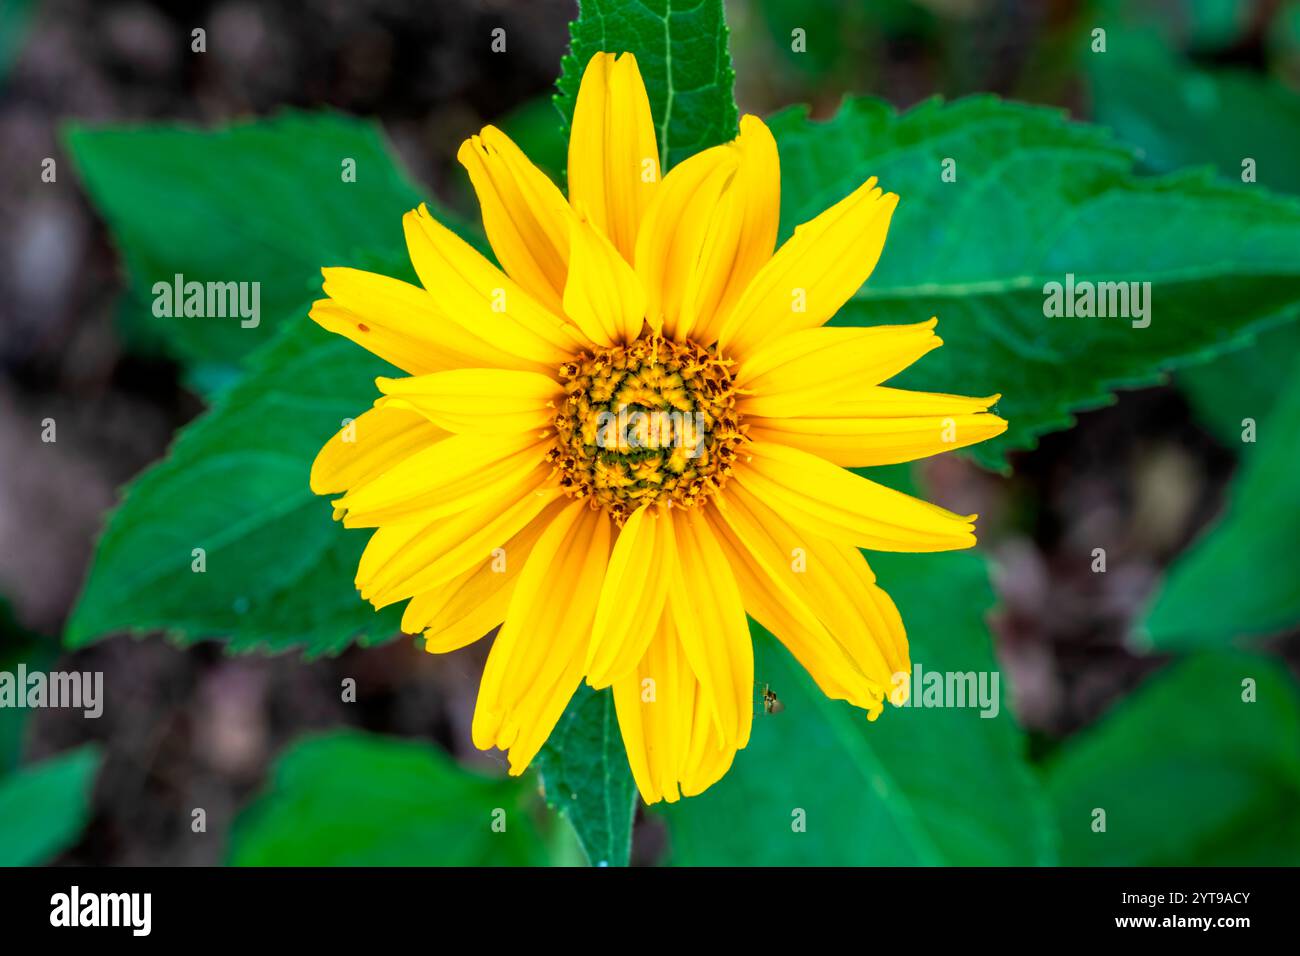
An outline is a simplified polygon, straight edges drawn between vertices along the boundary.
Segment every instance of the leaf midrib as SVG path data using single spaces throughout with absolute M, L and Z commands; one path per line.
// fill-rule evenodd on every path
M 1061 282 L 1064 274 L 1024 274 L 987 279 L 891 286 L 870 280 L 849 301 L 882 301 L 940 297 L 947 298 L 992 297 L 1038 289 L 1048 282 Z M 1173 269 L 1150 270 L 1132 274 L 1141 276 L 1141 281 L 1169 284 L 1188 284 L 1228 277 L 1287 279 L 1300 277 L 1300 258 L 1294 272 L 1281 272 L 1274 268 L 1258 266 L 1252 267 L 1244 263 L 1229 263 L 1232 268 L 1221 269 L 1222 263 Z M 1077 281 L 1124 281 L 1123 273 L 1104 271 L 1074 272 Z

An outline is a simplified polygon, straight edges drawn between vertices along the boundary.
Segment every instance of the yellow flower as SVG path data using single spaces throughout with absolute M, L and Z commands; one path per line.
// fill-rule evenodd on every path
M 403 218 L 410 256 L 424 289 L 370 272 L 330 267 L 310 317 L 410 374 L 376 381 L 383 396 L 323 448 L 311 471 L 312 490 L 331 495 L 344 526 L 376 529 L 360 561 L 355 584 L 377 608 L 407 600 L 402 630 L 423 634 L 431 653 L 462 648 L 501 624 L 485 666 L 471 732 L 477 747 L 508 749 L 511 773 L 522 773 L 544 743 L 580 682 L 611 688 L 635 782 L 647 803 L 698 794 L 720 778 L 749 738 L 756 697 L 747 613 L 779 637 L 826 694 L 878 715 L 895 674 L 911 671 L 902 620 L 858 549 L 932 552 L 973 546 L 973 521 L 867 480 L 844 469 L 911 460 L 987 439 L 1007 426 L 986 410 L 996 400 L 898 390 L 880 384 L 941 344 L 934 323 L 864 328 L 822 327 L 867 279 L 881 253 L 896 200 L 871 179 L 776 247 L 780 171 L 775 141 L 760 118 L 745 115 L 736 141 L 697 153 L 662 177 L 649 104 L 634 56 L 601 53 L 586 68 L 571 124 L 568 200 L 501 131 L 489 125 L 460 148 L 500 270 L 420 207 Z

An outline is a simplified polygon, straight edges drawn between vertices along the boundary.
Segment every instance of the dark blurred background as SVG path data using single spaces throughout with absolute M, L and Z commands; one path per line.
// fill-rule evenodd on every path
M 104 226 L 78 189 L 44 189 L 32 171 L 49 155 L 73 176 L 57 132 L 62 122 L 184 121 L 205 125 L 293 106 L 377 116 L 414 178 L 449 204 L 473 215 L 455 153 L 463 138 L 490 120 L 514 126 L 553 122 L 549 99 L 576 6 L 568 0 L 360 0 L 184 3 L 3 0 L 0 31 L 0 266 L 0 590 L 9 638 L 41 642 L 52 657 L 105 516 L 123 483 L 163 455 L 174 431 L 204 408 L 173 364 L 124 347 L 115 312 L 124 277 Z M 1126 649 L 1131 621 L 1167 563 L 1219 509 L 1238 456 L 1198 425 L 1182 392 L 1173 384 L 1120 395 L 1117 405 L 1081 415 L 1078 427 L 1016 457 L 1012 477 L 990 475 L 951 455 L 923 468 L 936 501 L 982 515 L 982 545 L 993 558 L 1001 604 L 993 622 L 1001 660 L 1014 686 L 1016 712 L 1038 748 L 1089 722 L 1161 661 Z M 435 740 L 471 765 L 493 760 L 470 748 L 468 729 L 483 648 L 439 659 L 403 640 L 327 660 L 222 656 L 214 645 L 179 650 L 162 640 L 118 637 L 63 660 L 64 669 L 101 670 L 121 701 L 92 723 L 60 710 L 35 714 L 21 746 L 34 759 L 92 738 L 108 748 L 86 836 L 59 861 L 82 864 L 188 864 L 220 862 L 224 827 L 262 782 L 269 761 L 283 744 L 308 729 L 344 725 Z M 1066 107 L 1077 116 L 1121 124 L 1123 116 L 1096 115 L 1095 86 L 1076 54 L 1096 18 L 1128 18 L 1158 38 L 1162 53 L 1186 66 L 1247 71 L 1281 91 L 1300 84 L 1300 5 L 1293 3 L 1091 3 L 1080 0 L 931 0 L 849 3 L 772 1 L 728 3 L 740 109 L 761 115 L 798 101 L 827 116 L 846 92 L 874 93 L 904 107 L 931 96 L 985 91 Z M 58 419 L 57 469 L 37 466 L 15 451 L 39 420 Z M 635 861 L 652 863 L 664 854 L 664 833 L 651 819 L 638 826 Z M 789 55 L 790 23 L 832 41 L 813 58 Z M 505 69 L 480 40 L 496 26 L 506 27 L 512 52 Z M 1089 573 L 1087 542 L 1114 541 L 1107 574 Z M 188 840 L 190 807 L 207 808 L 210 840 Z M 362 680 L 370 691 L 354 706 L 338 701 L 343 676 Z M 207 29 L 208 55 L 187 56 L 192 27 Z M 1292 636 L 1274 642 L 1295 667 L 1300 648 Z

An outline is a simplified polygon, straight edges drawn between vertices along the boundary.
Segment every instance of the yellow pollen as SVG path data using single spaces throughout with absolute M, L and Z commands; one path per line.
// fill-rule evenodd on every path
M 739 449 L 747 440 L 737 410 L 731 362 L 710 349 L 688 342 L 679 343 L 654 335 L 628 344 L 582 352 L 558 370 L 567 393 L 557 409 L 555 424 L 557 440 L 548 456 L 560 473 L 561 485 L 572 498 L 588 498 L 594 508 L 604 508 L 619 526 L 642 504 L 688 508 L 701 506 L 726 483 Z

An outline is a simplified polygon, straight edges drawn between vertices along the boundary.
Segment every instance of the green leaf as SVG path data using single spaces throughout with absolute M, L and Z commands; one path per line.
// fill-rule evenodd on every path
M 629 862 L 632 826 L 638 797 L 618 725 L 612 694 L 607 690 L 596 692 L 583 684 L 570 703 L 536 760 L 548 805 L 561 811 L 572 826 L 589 863 L 600 866 L 625 866 Z
M 1173 562 L 1142 626 L 1147 640 L 1161 649 L 1216 646 L 1236 638 L 1266 635 L 1295 627 L 1300 621 L 1300 579 L 1295 570 L 1295 547 L 1300 538 L 1300 495 L 1296 482 L 1296 436 L 1300 434 L 1300 364 L 1293 359 L 1287 383 L 1271 415 L 1258 423 L 1255 448 L 1245 460 L 1231 490 L 1229 503 L 1223 517 Z
M 1300 705 L 1294 680 L 1276 663 L 1245 655 L 1203 654 L 1160 672 L 1113 709 L 1098 724 L 1072 739 L 1048 768 L 1046 778 L 1062 837 L 1062 862 L 1070 865 L 1157 866 L 1297 865 L 1300 861 L 1300 819 L 1294 811 L 1300 800 Z M 1096 809 L 1105 810 L 1105 832 L 1093 832 Z M 1246 679 L 1254 684 L 1255 701 L 1244 701 Z
M 376 124 L 339 115 L 286 113 L 271 119 L 248 121 L 210 131 L 175 125 L 131 128 L 70 126 L 65 138 L 92 201 L 107 221 L 130 276 L 129 306 L 139 337 L 159 343 L 174 358 L 193 364 L 232 365 L 271 339 L 280 325 L 300 315 L 319 291 L 321 266 L 405 261 L 401 216 L 424 198 L 394 161 Z M 171 283 L 177 273 L 190 282 L 259 282 L 260 316 L 257 327 L 243 328 L 238 317 L 154 317 L 154 283 Z M 355 161 L 355 182 L 344 181 L 344 162 Z
M 571 122 L 581 78 L 590 59 L 596 52 L 634 52 L 645 84 L 656 129 L 661 167 L 664 171 L 697 152 L 730 140 L 737 135 L 737 111 L 733 97 L 734 73 L 728 51 L 728 33 L 722 0 L 579 0 L 580 16 L 570 24 L 571 50 L 563 59 L 556 100 L 567 130 Z
M 90 791 L 102 760 L 99 750 L 93 746 L 85 746 L 23 768 L 0 778 L 0 866 L 28 866 L 44 864 L 76 842 L 88 819 Z
M 269 787 L 234 823 L 229 854 L 231 864 L 243 866 L 413 866 L 536 865 L 545 862 L 541 840 L 524 806 L 526 790 L 519 780 L 490 778 L 466 771 L 438 750 L 425 744 L 350 731 L 341 731 L 300 740 L 279 756 L 272 769 Z
M 181 432 L 167 457 L 134 480 L 98 544 L 88 580 L 68 622 L 64 643 L 75 648 L 117 631 L 144 633 L 161 629 L 182 643 L 217 637 L 228 639 L 231 650 L 304 648 L 310 654 L 338 652 L 355 637 L 365 644 L 385 639 L 397 632 L 401 609 L 392 607 L 378 613 L 359 597 L 351 581 L 368 535 L 333 523 L 328 501 L 311 493 L 308 482 L 311 462 L 322 444 L 348 419 L 365 410 L 374 398 L 373 378 L 393 373 L 389 366 L 349 341 L 326 332 L 304 317 L 250 361 L 247 375 L 217 398 L 213 408 Z M 195 549 L 202 548 L 205 571 L 195 572 Z
M 800 110 L 783 111 L 770 121 L 782 155 L 782 232 L 820 213 L 871 175 L 902 197 L 883 256 L 874 275 L 834 321 L 846 325 L 909 323 L 937 315 L 944 345 L 896 380 L 907 387 L 975 395 L 1002 393 L 998 412 L 1011 422 L 1007 434 L 972 448 L 975 459 L 995 468 L 1009 449 L 1033 447 L 1038 435 L 1073 424 L 1071 413 L 1111 402 L 1113 389 L 1153 383 L 1165 371 L 1240 344 L 1242 335 L 1295 316 L 1300 306 L 1300 204 L 1251 186 L 1217 183 L 1204 171 L 1156 178 L 1135 176 L 1133 155 L 1096 128 L 1068 122 L 1055 111 L 979 96 L 946 105 L 932 100 L 901 115 L 879 101 L 852 98 L 828 123 L 814 123 Z M 1065 281 L 1068 272 L 1078 280 L 1151 282 L 1150 327 L 1134 329 L 1129 318 L 1049 318 L 1044 315 L 1045 283 Z M 956 160 L 956 182 L 941 179 L 944 159 Z
M 665 808 L 675 863 L 691 865 L 1023 865 L 1053 863 L 1054 851 L 1047 807 L 1024 757 L 1024 739 L 1007 709 L 1008 689 L 1000 676 L 997 717 L 980 717 L 980 708 L 886 708 L 877 721 L 869 723 L 862 711 L 826 698 L 783 648 L 755 624 L 757 680 L 770 686 L 785 706 L 780 714 L 756 716 L 752 739 L 726 776 L 705 793 Z M 993 602 L 983 561 L 974 555 L 877 555 L 869 556 L 882 586 L 893 596 L 907 625 L 913 663 L 924 671 L 998 673 L 983 615 Z M 801 810 L 806 830 L 796 832 Z

